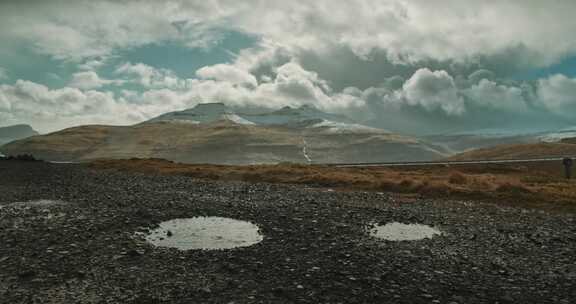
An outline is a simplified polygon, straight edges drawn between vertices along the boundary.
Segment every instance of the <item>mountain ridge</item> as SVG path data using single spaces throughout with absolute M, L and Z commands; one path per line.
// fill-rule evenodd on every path
M 28 124 L 17 124 L 9 126 L 0 127 L 0 145 L 16 140 L 17 140 L 33 136 L 40 134 L 35 130 Z
M 300 163 L 320 163 L 402 161 L 438 159 L 446 156 L 443 152 L 419 139 L 357 124 L 342 116 L 327 113 L 308 107 L 280 109 L 269 114 L 254 114 L 250 120 L 230 110 L 223 104 L 212 105 L 208 104 L 181 111 L 166 113 L 150 120 L 131 126 L 111 126 L 95 125 L 74 127 L 57 132 L 14 142 L 0 148 L 6 154 L 17 154 L 28 153 L 47 160 L 68 161 L 84 161 L 109 158 L 113 159 L 138 157 L 143 158 L 162 158 L 187 163 L 250 164 L 289 162 Z M 267 117 L 259 122 L 253 122 L 262 116 Z
M 174 122 L 206 123 L 221 120 L 230 120 L 242 124 L 273 125 L 280 125 L 300 127 L 304 125 L 310 125 L 324 121 L 331 121 L 344 124 L 347 123 L 354 124 L 354 121 L 349 118 L 342 115 L 327 113 L 308 105 L 304 105 L 297 108 L 286 106 L 280 109 L 267 112 L 257 113 L 244 113 L 238 112 L 227 106 L 223 103 L 201 103 L 192 108 L 179 111 L 168 112 L 148 120 L 142 123 L 147 123 L 163 121 Z

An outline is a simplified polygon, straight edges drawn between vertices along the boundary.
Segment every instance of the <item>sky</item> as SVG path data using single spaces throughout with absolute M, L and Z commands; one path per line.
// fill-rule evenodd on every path
M 241 111 L 266 111 L 288 106 L 312 105 L 324 111 L 346 115 L 365 124 L 407 134 L 465 133 L 486 130 L 518 131 L 562 128 L 576 125 L 576 17 L 576 0 L 510 0 L 506 1 L 416 0 L 189 0 L 143 1 L 127 0 L 105 1 L 69 0 L 35 1 L 0 0 L 0 126 L 26 123 L 43 133 L 83 124 L 127 125 L 141 122 L 166 112 L 189 108 L 199 103 L 222 102 Z

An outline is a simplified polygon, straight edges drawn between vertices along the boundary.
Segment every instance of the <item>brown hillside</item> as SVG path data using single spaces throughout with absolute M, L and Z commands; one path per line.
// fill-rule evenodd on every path
M 465 160 L 487 160 L 510 159 L 525 159 L 551 157 L 576 156 L 576 144 L 572 143 L 563 142 L 561 143 L 545 143 L 529 144 L 507 145 L 502 145 L 493 147 L 474 150 L 455 155 L 447 159 L 456 161 Z
M 371 162 L 439 159 L 446 156 L 433 147 L 414 138 L 395 134 L 379 132 L 371 133 L 332 133 L 323 128 L 294 128 L 277 126 L 243 125 L 224 120 L 205 124 L 159 122 L 120 127 L 108 126 L 84 126 L 72 128 L 50 134 L 23 139 L 0 147 L 0 151 L 8 155 L 31 154 L 40 159 L 55 161 L 85 161 L 99 159 L 150 158 L 161 158 L 186 163 L 247 164 L 256 164 L 285 162 L 306 163 L 310 160 L 316 163 Z

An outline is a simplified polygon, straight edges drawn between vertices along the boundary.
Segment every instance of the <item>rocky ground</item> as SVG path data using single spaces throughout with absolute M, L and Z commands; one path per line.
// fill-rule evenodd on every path
M 539 211 L 507 208 L 487 204 L 423 199 L 415 202 L 401 202 L 384 193 L 340 192 L 292 186 L 233 182 L 206 182 L 178 176 L 151 176 L 90 170 L 82 166 L 28 162 L 0 161 L 0 303 L 572 303 L 576 297 L 576 217 L 572 215 L 550 214 Z M 134 236 L 135 232 L 153 228 L 163 220 L 204 215 L 227 217 L 251 221 L 261 227 L 265 239 L 254 246 L 222 251 L 183 251 L 155 248 Z M 443 235 L 420 241 L 391 242 L 372 238 L 366 231 L 369 224 L 395 222 L 429 224 L 443 231 Z M 14 204 L 35 200 L 54 200 L 58 203 Z

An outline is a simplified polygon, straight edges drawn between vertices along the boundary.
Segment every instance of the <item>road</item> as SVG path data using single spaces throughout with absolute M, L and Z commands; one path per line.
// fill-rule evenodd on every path
M 563 158 L 559 157 L 550 157 L 548 158 L 526 159 L 515 159 L 493 160 L 485 160 L 463 161 L 427 161 L 405 162 L 396 162 L 374 163 L 367 163 L 345 164 L 326 164 L 327 166 L 331 166 L 343 168 L 350 167 L 385 167 L 408 166 L 419 166 L 442 165 L 457 165 L 480 164 L 495 164 L 518 163 L 545 162 L 561 162 Z

